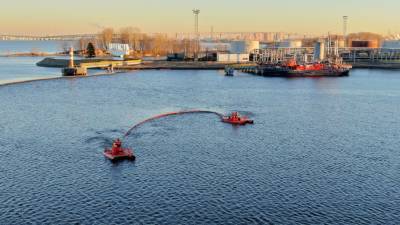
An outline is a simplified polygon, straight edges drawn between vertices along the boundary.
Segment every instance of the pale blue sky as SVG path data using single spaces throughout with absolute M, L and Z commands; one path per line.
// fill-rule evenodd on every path
M 394 33 L 400 31 L 400 0 L 273 0 L 121 0 L 1 0 L 0 21 L 0 33 L 40 34 L 77 33 L 91 33 L 96 32 L 102 27 L 114 27 L 135 26 L 146 32 L 191 32 L 193 28 L 193 16 L 191 10 L 198 7 L 201 11 L 200 16 L 200 31 L 208 32 L 213 25 L 216 32 L 221 31 L 277 31 L 320 34 L 328 32 L 342 32 L 342 15 L 350 16 L 349 27 L 349 32 L 368 31 L 387 34 L 389 30 Z

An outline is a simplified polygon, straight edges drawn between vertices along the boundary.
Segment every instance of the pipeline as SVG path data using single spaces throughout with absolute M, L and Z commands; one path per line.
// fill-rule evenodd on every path
M 176 115 L 186 114 L 199 113 L 204 113 L 215 114 L 221 118 L 222 120 L 223 114 L 217 112 L 204 110 L 188 110 L 186 111 L 182 111 L 166 113 L 155 116 L 142 121 L 139 123 L 130 128 L 125 134 L 124 137 L 126 137 L 130 135 L 132 131 L 144 124 L 151 121 L 165 117 Z

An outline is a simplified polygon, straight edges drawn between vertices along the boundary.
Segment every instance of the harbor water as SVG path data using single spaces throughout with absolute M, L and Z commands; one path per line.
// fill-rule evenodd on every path
M 41 68 L 36 66 L 36 63 L 45 57 L 6 57 L 5 55 L 17 53 L 42 52 L 49 53 L 54 53 L 63 51 L 64 46 L 74 45 L 72 42 L 56 41 L 0 41 L 0 84 L 3 84 L 30 80 L 56 77 L 60 77 L 61 75 L 60 69 L 54 68 Z
M 222 71 L 196 71 L 150 70 L 106 76 L 38 81 L 4 86 L 0 86 L 0 218 L 1 224 L 398 224 L 400 220 L 400 72 L 386 70 L 353 70 L 349 77 L 304 79 L 266 78 L 239 73 L 234 77 L 225 77 Z M 126 147 L 133 147 L 138 160 L 131 162 L 112 163 L 103 157 L 103 150 L 135 124 L 147 118 L 163 113 L 191 109 L 200 109 L 226 113 L 237 111 L 254 119 L 256 124 L 238 127 L 222 123 L 214 114 L 189 114 L 164 118 L 144 124 L 123 140 Z M 47 69 L 34 70 L 26 69 L 23 75 L 47 75 Z M 14 71 L 1 70 L 0 75 L 13 77 Z

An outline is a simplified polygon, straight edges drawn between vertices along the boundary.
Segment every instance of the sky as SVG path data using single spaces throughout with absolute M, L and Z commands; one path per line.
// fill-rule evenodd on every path
M 39 35 L 95 33 L 105 27 L 112 27 L 116 29 L 129 26 L 137 27 L 144 32 L 160 32 L 165 33 L 190 32 L 194 31 L 194 18 L 191 9 L 196 8 L 201 10 L 199 17 L 199 31 L 208 33 L 214 26 L 214 32 L 282 32 L 309 34 L 342 33 L 342 16 L 349 15 L 348 32 L 357 32 L 368 31 L 382 34 L 395 33 L 400 33 L 400 0 L 1 0 L 0 17 L 0 34 L 22 34 Z

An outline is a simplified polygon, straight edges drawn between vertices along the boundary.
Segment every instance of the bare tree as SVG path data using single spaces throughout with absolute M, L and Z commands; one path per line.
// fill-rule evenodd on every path
M 108 45 L 112 42 L 114 35 L 114 29 L 112 28 L 106 28 L 99 34 L 99 38 L 100 42 L 104 49 L 108 49 Z
M 152 48 L 152 38 L 151 38 L 147 35 L 146 34 L 142 34 L 139 40 L 139 51 L 143 54 L 148 54 L 152 53 L 150 52 Z
M 157 56 L 161 55 L 165 55 L 173 51 L 172 41 L 164 34 L 157 34 L 153 37 L 152 42 L 152 51 L 153 55 L 157 55 Z
M 139 47 L 139 42 L 141 35 L 140 30 L 139 28 L 131 27 L 123 27 L 125 28 L 121 28 L 120 31 L 121 41 L 126 44 L 129 44 L 131 48 L 135 51 L 137 51 Z
M 108 46 L 113 40 L 113 39 L 118 37 L 118 41 L 127 44 L 133 49 L 132 55 L 151 55 L 155 56 L 160 55 L 165 55 L 169 53 L 185 53 L 186 55 L 190 55 L 194 54 L 196 46 L 196 40 L 187 39 L 179 40 L 175 38 L 170 38 L 165 34 L 158 34 L 150 35 L 141 33 L 140 29 L 133 27 L 124 27 L 120 29 L 116 36 L 113 28 L 108 28 L 105 29 L 100 32 L 96 41 L 92 40 L 90 42 L 96 43 L 97 41 L 97 46 L 107 50 L 108 50 Z M 82 39 L 81 49 L 85 49 L 89 41 L 86 39 L 84 43 Z
M 63 41 L 61 44 L 61 51 L 65 53 L 68 52 L 71 46 L 71 43 L 66 41 Z
M 79 38 L 78 46 L 79 44 L 78 49 L 81 50 L 85 50 L 86 47 L 88 42 L 86 39 L 82 38 L 80 40 Z

